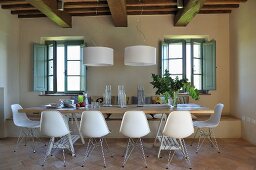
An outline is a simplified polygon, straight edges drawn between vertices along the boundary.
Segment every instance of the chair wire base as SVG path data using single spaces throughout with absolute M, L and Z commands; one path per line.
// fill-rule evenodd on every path
M 122 164 L 122 167 L 124 167 L 131 154 L 135 147 L 136 147 L 141 151 L 142 155 L 142 159 L 143 159 L 145 164 L 145 168 L 147 168 L 147 165 L 146 158 L 143 146 L 143 143 L 141 138 L 139 138 L 136 140 L 135 140 L 131 138 L 129 138 L 127 146 L 125 152 L 124 156 L 124 160 Z
M 186 146 L 185 141 L 184 139 L 181 139 L 177 140 L 177 141 L 173 143 L 178 150 L 180 150 L 186 161 L 189 166 L 190 169 L 192 169 L 190 159 L 188 155 L 188 152 Z M 174 150 L 170 149 L 169 155 L 168 158 L 168 164 L 166 169 L 168 169 L 170 166 L 170 164 L 173 158 L 175 153 L 176 153 L 176 150 Z M 172 152 L 173 151 L 173 154 Z
M 205 129 L 201 128 L 198 128 L 195 134 L 192 142 L 191 145 L 192 146 L 194 139 L 196 136 L 199 131 L 199 133 L 198 142 L 196 152 L 197 154 L 200 149 L 206 138 L 208 139 L 212 147 L 214 147 L 218 152 L 219 154 L 220 152 L 220 151 L 217 141 L 215 137 L 213 128 L 209 128 Z
M 48 148 L 45 155 L 43 159 L 43 163 L 41 164 L 43 167 L 49 155 L 52 155 L 53 150 L 57 148 L 58 148 L 62 149 L 63 161 L 64 167 L 66 167 L 66 160 L 65 155 L 66 143 L 62 143 L 65 141 L 64 138 L 68 138 L 68 146 L 67 150 L 68 149 L 72 152 L 72 156 L 75 156 L 74 150 L 70 134 L 67 135 L 62 137 L 59 141 L 55 142 L 55 137 L 51 137 L 48 145 Z
M 36 131 L 37 128 L 29 128 L 21 127 L 20 129 L 19 136 L 17 140 L 16 144 L 14 148 L 14 152 L 16 152 L 17 149 L 19 144 L 24 139 L 25 144 L 23 145 L 26 146 L 27 144 L 27 139 L 32 140 L 32 149 L 34 154 L 36 152 L 35 147 L 35 138 L 39 139 L 38 136 L 39 136 L 37 132 L 36 134 L 37 129 Z
M 86 159 L 87 159 L 95 148 L 95 147 L 100 146 L 103 160 L 104 166 L 105 169 L 106 167 L 105 155 L 104 153 L 103 144 L 104 142 L 108 151 L 109 151 L 108 145 L 106 141 L 107 140 L 105 140 L 102 138 L 96 139 L 98 138 L 90 138 L 87 145 L 84 158 L 81 166 L 84 167 Z

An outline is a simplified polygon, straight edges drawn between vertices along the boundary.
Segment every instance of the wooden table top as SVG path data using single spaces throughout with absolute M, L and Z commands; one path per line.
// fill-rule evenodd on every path
M 30 114 L 38 114 L 46 110 L 57 110 L 64 114 L 77 113 L 81 113 L 86 110 L 97 110 L 103 112 L 101 113 L 118 114 L 122 114 L 126 112 L 127 111 L 132 111 L 134 110 L 139 111 L 143 111 L 147 114 L 169 113 L 175 110 L 182 111 L 182 110 L 186 111 L 190 111 L 191 113 L 195 115 L 199 114 L 200 115 L 204 114 L 208 115 L 214 113 L 214 111 L 208 108 L 195 104 L 178 104 L 177 108 L 171 108 L 167 105 L 159 104 L 148 104 L 141 107 L 136 106 L 138 105 L 127 105 L 127 107 L 123 108 L 121 108 L 118 106 L 105 107 L 101 107 L 97 109 L 74 108 L 59 108 L 61 109 L 48 108 L 45 106 L 36 107 L 32 107 L 26 108 L 19 110 L 19 112 L 24 112 Z

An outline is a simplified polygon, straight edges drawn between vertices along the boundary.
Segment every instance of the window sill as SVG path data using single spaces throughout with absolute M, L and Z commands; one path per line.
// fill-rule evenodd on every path
M 72 96 L 83 95 L 81 93 L 77 93 L 76 95 L 76 93 L 70 94 L 58 93 L 54 93 L 56 94 L 39 94 L 39 96 Z
M 210 95 L 212 94 L 208 92 L 204 92 L 200 91 L 199 94 L 200 95 Z M 179 95 L 183 95 L 184 96 L 188 95 L 188 93 L 179 93 Z

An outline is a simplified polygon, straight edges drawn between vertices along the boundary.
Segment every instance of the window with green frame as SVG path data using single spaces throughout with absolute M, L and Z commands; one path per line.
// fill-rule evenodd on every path
M 168 70 L 172 77 L 174 78 L 177 76 L 180 78 L 185 78 L 189 80 L 196 88 L 202 92 L 207 92 L 210 90 L 216 90 L 216 43 L 214 40 L 210 41 L 206 41 L 205 39 L 165 39 L 161 44 L 161 73 L 164 74 L 165 70 Z
M 44 45 L 40 44 L 33 44 L 34 70 L 34 91 L 43 91 L 47 94 L 65 94 L 80 93 L 86 90 L 86 69 L 83 63 L 83 53 L 84 41 L 46 41 Z

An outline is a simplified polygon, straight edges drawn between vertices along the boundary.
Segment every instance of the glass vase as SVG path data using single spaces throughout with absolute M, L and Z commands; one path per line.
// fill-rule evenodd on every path
M 173 107 L 177 107 L 178 93 L 180 92 L 176 91 L 174 93 L 173 91 L 172 102 Z

